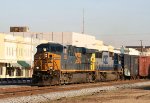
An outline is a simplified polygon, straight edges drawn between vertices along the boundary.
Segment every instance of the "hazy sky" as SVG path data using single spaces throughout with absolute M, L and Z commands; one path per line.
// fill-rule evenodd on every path
M 126 45 L 141 45 L 139 40 L 143 40 L 143 45 L 150 45 L 150 0 L 0 0 L 0 32 L 8 32 L 10 26 L 16 26 L 21 25 L 29 26 L 31 31 L 45 32 L 60 31 L 67 31 L 82 32 L 82 11 L 84 7 L 85 13 L 85 33 L 96 36 L 97 39 L 103 40 L 106 44 L 110 44 L 115 46 Z

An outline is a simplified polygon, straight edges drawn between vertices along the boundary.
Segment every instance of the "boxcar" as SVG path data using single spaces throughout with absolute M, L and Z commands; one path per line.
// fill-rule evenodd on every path
M 139 59 L 139 76 L 142 77 L 148 77 L 150 74 L 150 56 L 140 56 Z
M 130 59 L 130 55 L 124 54 L 122 54 L 121 57 L 121 64 L 123 69 L 124 75 L 124 76 L 128 77 L 131 76 L 130 71 L 130 64 L 131 66 L 130 62 L 131 63 Z
M 130 67 L 131 65 L 130 70 L 131 74 L 131 78 L 134 79 L 138 78 L 139 67 L 138 69 L 139 65 L 138 59 L 139 61 L 138 57 L 139 59 L 139 57 L 135 55 L 131 55 L 130 58 L 131 58 L 131 62 L 130 65 L 131 63 Z
M 133 78 L 137 78 L 138 76 L 138 56 L 125 54 L 122 54 L 121 57 L 122 66 L 124 73 L 125 78 L 129 78 L 129 79 Z

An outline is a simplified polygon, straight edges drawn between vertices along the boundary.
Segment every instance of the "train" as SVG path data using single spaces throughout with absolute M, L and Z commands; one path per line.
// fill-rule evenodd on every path
M 146 56 L 142 56 L 132 55 L 121 53 L 116 53 L 108 51 L 101 51 L 94 49 L 89 49 L 85 47 L 79 47 L 71 45 L 64 46 L 64 45 L 57 43 L 47 42 L 49 43 L 43 43 L 38 45 L 36 54 L 34 56 L 34 66 L 32 78 L 32 84 L 35 85 L 57 85 L 75 83 L 84 83 L 101 81 L 116 80 L 134 79 L 143 78 L 148 78 L 150 75 L 150 57 Z

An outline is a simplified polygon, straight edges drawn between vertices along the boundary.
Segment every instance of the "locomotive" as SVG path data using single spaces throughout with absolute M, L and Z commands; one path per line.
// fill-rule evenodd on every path
M 83 47 L 78 47 L 70 45 L 64 46 L 60 44 L 56 43 L 44 43 L 37 46 L 37 51 L 35 55 L 34 56 L 34 68 L 33 72 L 32 81 L 34 85 L 55 85 L 62 84 L 75 83 L 92 82 L 99 81 L 103 81 L 107 80 L 110 75 L 110 79 L 114 78 L 114 80 L 123 79 L 130 78 L 128 79 L 134 78 L 138 78 L 139 74 L 138 71 L 138 64 L 139 64 L 138 60 L 138 56 L 133 56 L 129 55 L 119 54 L 107 51 L 99 51 L 94 49 L 90 49 Z
M 88 49 L 84 47 L 78 47 L 70 45 L 64 46 L 60 44 L 56 43 L 44 43 L 46 44 L 41 44 L 37 46 L 37 51 L 34 57 L 34 70 L 32 78 L 33 78 L 33 84 L 42 85 L 47 85 L 64 84 L 71 83 L 90 82 L 99 81 L 106 78 L 107 73 L 113 73 L 117 75 L 117 79 L 121 77 L 123 72 L 121 68 L 120 59 L 119 55 L 111 52 L 105 51 L 101 52 L 97 50 L 92 49 Z

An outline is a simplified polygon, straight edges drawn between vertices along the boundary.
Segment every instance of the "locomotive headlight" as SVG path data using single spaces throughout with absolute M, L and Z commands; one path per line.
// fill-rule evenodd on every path
M 52 67 L 51 65 L 49 68 L 50 70 L 54 68 Z
M 36 69 L 39 69 L 39 67 L 36 67 Z

